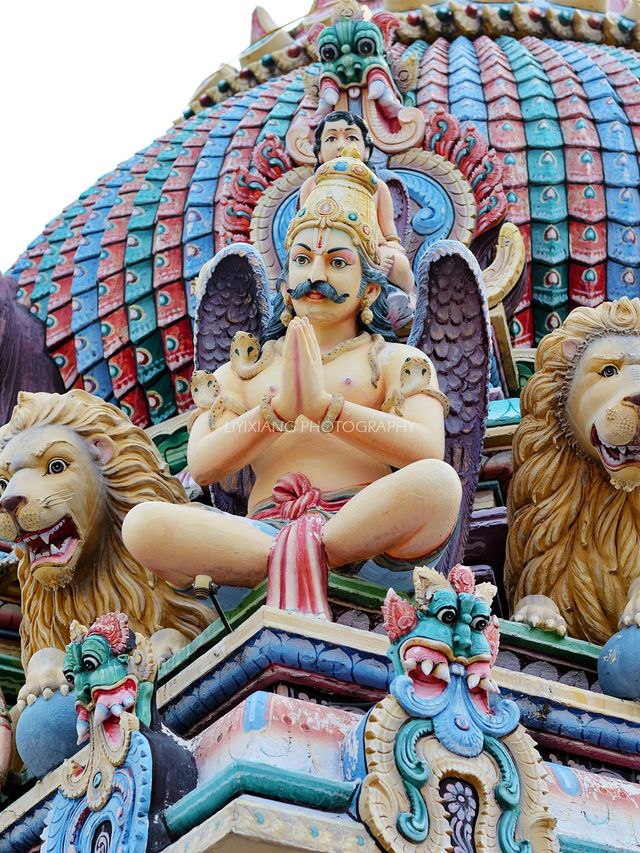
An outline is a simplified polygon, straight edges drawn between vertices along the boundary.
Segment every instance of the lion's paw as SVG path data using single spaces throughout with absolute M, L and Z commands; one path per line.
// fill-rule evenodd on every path
M 151 637 L 151 643 L 156 659 L 158 666 L 159 666 L 174 655 L 178 651 L 186 645 L 188 641 L 184 635 L 175 629 L 169 628 L 164 628 L 154 633 Z
M 563 638 L 567 633 L 567 625 L 556 604 L 548 596 L 538 595 L 531 595 L 523 598 L 517 604 L 511 620 L 531 625 L 531 627 L 555 633 Z
M 627 602 L 619 621 L 619 627 L 622 628 L 628 627 L 632 625 L 636 625 L 640 626 L 640 591 L 632 592 L 631 591 Z
M 19 711 L 23 710 L 26 705 L 31 705 L 41 696 L 46 700 L 50 699 L 56 691 L 66 696 L 69 692 L 70 687 L 63 673 L 64 652 L 54 648 L 44 648 L 34 654 L 28 663 L 25 683 L 19 691 L 16 704 Z

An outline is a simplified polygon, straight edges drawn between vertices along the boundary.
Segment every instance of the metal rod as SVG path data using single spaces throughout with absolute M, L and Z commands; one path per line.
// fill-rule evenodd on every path
M 219 590 L 219 586 L 210 580 L 208 589 L 211 600 L 228 633 L 232 633 L 232 628 L 227 618 L 223 609 L 217 599 L 217 593 Z

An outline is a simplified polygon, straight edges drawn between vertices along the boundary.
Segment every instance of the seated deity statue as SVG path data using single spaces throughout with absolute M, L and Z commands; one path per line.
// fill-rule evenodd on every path
M 376 203 L 377 177 L 362 161 L 356 146 L 317 168 L 314 187 L 288 227 L 285 243 L 287 257 L 274 306 L 259 347 L 256 337 L 238 332 L 232 344 L 229 362 L 208 376 L 204 370 L 194 375 L 194 397 L 199 407 L 189 437 L 188 464 L 192 477 L 201 484 L 218 483 L 249 465 L 255 476 L 246 518 L 202 507 L 145 502 L 133 508 L 125 520 L 123 534 L 127 548 L 147 568 L 178 588 L 191 584 L 197 575 L 206 575 L 218 584 L 254 587 L 267 576 L 267 603 L 285 610 L 331 619 L 326 587 L 329 569 L 358 565 L 375 556 L 388 568 L 406 569 L 417 564 L 435 566 L 457 525 L 462 488 L 457 472 L 443 461 L 445 442 L 444 421 L 448 405 L 429 359 L 417 348 L 397 343 L 387 317 L 387 280 L 380 268 Z
M 320 165 L 338 157 L 346 146 L 355 146 L 361 159 L 367 164 L 373 150 L 373 144 L 366 124 L 360 116 L 346 111 L 335 111 L 324 117 L 316 128 L 314 150 L 316 161 L 315 173 L 305 181 L 300 190 L 300 206 L 303 206 L 316 184 L 316 173 Z M 380 268 L 390 283 L 397 286 L 411 296 L 415 293 L 415 283 L 411 265 L 398 235 L 394 219 L 394 208 L 391 193 L 385 181 L 378 177 L 377 191 L 375 195 L 378 237 L 378 248 L 380 256 Z

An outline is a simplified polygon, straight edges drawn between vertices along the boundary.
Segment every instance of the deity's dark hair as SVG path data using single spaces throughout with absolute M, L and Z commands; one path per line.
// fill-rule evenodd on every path
M 362 324 L 358 316 L 357 321 L 358 331 L 366 331 L 372 334 L 380 334 L 386 341 L 397 342 L 397 337 L 390 324 L 388 317 L 388 302 L 387 298 L 389 283 L 385 275 L 377 268 L 371 265 L 362 251 L 358 249 L 362 270 L 362 277 L 359 295 L 363 294 L 367 284 L 380 284 L 380 293 L 370 307 L 373 317 L 372 321 L 367 325 Z M 288 282 L 288 275 L 289 253 L 287 253 L 272 301 L 270 318 L 260 340 L 261 345 L 270 340 L 276 340 L 284 336 L 286 329 L 280 318 L 285 308 L 281 285 Z
M 316 160 L 314 171 L 321 165 L 319 159 L 322 133 L 326 124 L 340 121 L 344 121 L 349 124 L 357 126 L 361 130 L 366 152 L 366 158 L 364 162 L 368 164 L 370 158 L 373 152 L 373 144 L 368 127 L 362 118 L 354 113 L 346 111 L 334 111 L 325 116 L 318 125 L 315 131 L 313 151 Z

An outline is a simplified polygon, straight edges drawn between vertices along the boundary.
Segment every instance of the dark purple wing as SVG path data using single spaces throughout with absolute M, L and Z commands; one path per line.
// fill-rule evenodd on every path
M 270 308 L 270 296 L 266 269 L 261 256 L 251 244 L 235 243 L 224 248 L 203 266 L 197 280 L 197 299 L 194 354 L 195 369 L 215 370 L 229 361 L 230 347 L 233 336 L 239 331 L 247 331 L 260 336 L 268 320 Z M 220 509 L 238 515 L 246 515 L 247 499 L 254 481 L 253 473 L 248 466 L 210 488 L 213 504 Z
M 479 472 L 488 404 L 488 385 L 491 337 L 487 305 L 480 268 L 472 253 L 458 241 L 443 240 L 433 245 L 420 261 L 417 280 L 418 293 L 415 317 L 408 343 L 424 351 L 432 361 L 436 369 L 441 390 L 447 395 L 451 408 L 445 423 L 446 429 L 445 460 L 455 468 L 462 480 L 463 494 L 458 527 L 437 568 L 445 571 L 462 560 L 467 537 Z
M 228 361 L 232 337 L 239 331 L 251 332 L 259 338 L 268 320 L 270 309 L 270 299 L 267 272 L 261 256 L 251 244 L 235 243 L 224 248 L 203 266 L 197 280 L 197 300 L 194 348 L 195 369 L 215 370 Z

